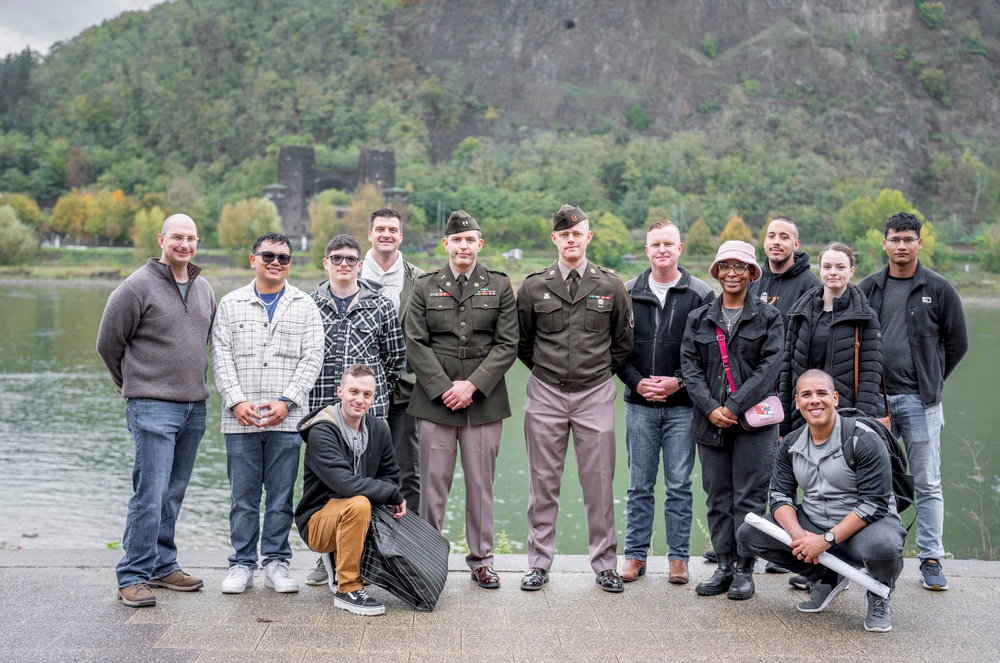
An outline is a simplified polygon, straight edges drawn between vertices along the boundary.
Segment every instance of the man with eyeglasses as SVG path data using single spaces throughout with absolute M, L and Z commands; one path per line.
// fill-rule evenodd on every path
M 611 375 L 627 362 L 633 344 L 632 305 L 623 280 L 611 270 L 587 261 L 586 249 L 593 236 L 586 213 L 572 205 L 563 205 L 553 216 L 551 238 L 558 251 L 558 260 L 544 269 L 528 275 L 517 292 L 520 338 L 518 356 L 532 372 L 528 382 L 524 426 L 528 455 L 530 491 L 528 511 L 528 569 L 520 582 L 523 591 L 539 591 L 547 583 L 554 555 L 560 490 L 569 437 L 572 432 L 587 522 L 590 562 L 598 585 L 607 593 L 625 591 L 617 569 L 617 538 L 615 529 L 613 480 L 616 450 L 614 424 L 615 384 Z
M 225 438 L 228 476 L 231 484 L 230 537 L 234 552 L 229 557 L 229 574 L 222 584 L 223 594 L 241 593 L 253 585 L 258 562 L 258 540 L 264 567 L 264 585 L 280 593 L 298 592 L 298 582 L 289 575 L 289 564 L 292 554 L 288 539 L 293 517 L 293 494 L 298 472 L 301 439 L 295 427 L 299 419 L 294 410 L 308 405 L 309 394 L 323 364 L 323 327 L 319 312 L 309 295 L 286 282 L 293 253 L 287 236 L 269 231 L 255 241 L 248 261 L 256 276 L 248 285 L 231 292 L 222 298 L 212 330 L 212 360 L 216 383 L 222 399 L 222 430 Z M 263 527 L 259 524 L 262 492 L 266 492 Z
M 199 240 L 195 223 L 188 215 L 174 214 L 165 220 L 158 238 L 161 254 L 133 273 L 109 296 L 97 336 L 97 350 L 126 403 L 126 419 L 134 440 L 133 495 L 130 500 L 122 544 L 124 554 L 116 570 L 119 600 L 130 607 L 151 607 L 157 603 L 150 586 L 182 591 L 199 590 L 204 582 L 180 570 L 174 538 L 176 522 L 206 425 L 206 401 L 209 395 L 206 348 L 216 307 L 213 289 L 193 263 Z
M 417 378 L 407 411 L 416 417 L 420 452 L 421 518 L 441 532 L 459 448 L 466 487 L 466 536 L 469 552 L 465 559 L 479 587 L 497 589 L 501 581 L 493 568 L 494 520 L 494 482 L 503 420 L 511 415 L 504 376 L 516 358 L 518 332 L 514 292 L 509 276 L 487 267 L 476 260 L 484 242 L 478 221 L 460 209 L 450 215 L 443 241 L 450 262 L 440 269 L 427 272 L 417 279 L 404 323 L 408 361 Z
M 885 223 L 883 247 L 888 256 L 888 265 L 882 270 L 865 278 L 859 286 L 866 295 L 872 308 L 878 312 L 882 331 L 884 376 L 890 411 L 893 433 L 902 438 L 916 490 L 916 539 L 923 588 L 940 591 L 948 588 L 941 561 L 945 554 L 943 543 L 944 504 L 940 470 L 940 435 L 944 424 L 942 400 L 944 382 L 968 351 L 968 336 L 964 312 L 959 295 L 947 279 L 923 266 L 917 258 L 923 243 L 920 234 L 923 222 L 913 214 L 902 212 L 890 217 Z
M 325 331 L 325 352 L 322 370 L 310 394 L 309 407 L 310 411 L 338 402 L 337 390 L 343 371 L 355 364 L 365 364 L 373 369 L 376 380 L 376 394 L 370 410 L 373 416 L 384 419 L 388 416 L 390 395 L 405 363 L 405 343 L 399 319 L 390 300 L 383 294 L 384 288 L 378 284 L 358 277 L 361 270 L 360 243 L 351 235 L 341 234 L 328 241 L 323 262 L 329 278 L 319 284 L 311 296 L 318 307 Z

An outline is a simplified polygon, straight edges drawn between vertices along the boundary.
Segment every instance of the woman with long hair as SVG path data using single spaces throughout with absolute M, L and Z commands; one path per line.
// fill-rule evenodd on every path
M 784 335 L 781 314 L 776 308 L 746 295 L 749 284 L 762 276 L 752 245 L 741 241 L 725 241 L 720 247 L 709 273 L 722 285 L 721 297 L 689 314 L 681 348 L 681 372 L 694 406 L 692 428 L 702 467 L 702 483 L 707 496 L 709 530 L 719 566 L 711 578 L 695 586 L 696 594 L 710 596 L 725 593 L 733 600 L 750 599 L 755 591 L 752 574 L 755 558 L 738 547 L 735 534 L 747 513 L 763 513 L 777 438 L 777 426 L 745 431 L 738 417 L 774 392 L 780 369 Z
M 878 314 L 869 305 L 865 294 L 850 282 L 855 270 L 855 253 L 845 244 L 835 242 L 826 246 L 819 255 L 821 285 L 803 294 L 789 310 L 779 390 L 779 394 L 787 417 L 780 427 L 783 435 L 804 424 L 801 414 L 793 407 L 794 386 L 800 375 L 809 369 L 818 368 L 832 376 L 839 399 L 838 407 L 854 407 L 874 418 L 881 393 L 882 343 Z

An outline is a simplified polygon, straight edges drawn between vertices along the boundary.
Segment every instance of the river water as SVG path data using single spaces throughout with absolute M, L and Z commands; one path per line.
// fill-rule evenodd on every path
M 124 406 L 95 351 L 96 333 L 110 287 L 56 287 L 11 285 L 0 294 L 0 358 L 0 548 L 102 548 L 121 539 L 131 487 L 132 441 L 124 422 Z M 945 545 L 958 558 L 996 556 L 1000 550 L 1000 450 L 997 443 L 1000 411 L 992 391 L 998 385 L 1000 309 L 968 310 L 972 350 L 945 386 L 945 426 L 942 439 L 942 464 L 946 505 Z M 219 550 L 221 564 L 227 548 L 229 496 L 223 437 L 220 431 L 220 399 L 213 385 L 208 425 L 178 524 L 177 539 L 180 549 Z M 496 482 L 496 531 L 505 530 L 516 553 L 524 550 L 526 540 L 527 462 L 522 429 L 526 369 L 518 362 L 507 377 L 514 416 L 505 421 Z M 564 476 L 556 551 L 575 554 L 587 553 L 586 526 L 572 452 Z M 625 493 L 628 485 L 624 439 L 624 408 L 620 398 L 616 414 L 619 447 L 615 483 L 620 552 L 624 538 Z M 464 489 L 460 470 L 456 474 L 445 527 L 452 543 L 464 543 Z M 703 493 L 700 488 L 700 465 L 695 466 L 695 523 L 692 533 L 692 555 L 709 547 Z M 662 511 L 658 508 L 652 554 L 664 555 Z M 295 550 L 307 550 L 294 530 L 290 538 Z M 911 510 L 903 518 L 907 525 L 912 518 Z

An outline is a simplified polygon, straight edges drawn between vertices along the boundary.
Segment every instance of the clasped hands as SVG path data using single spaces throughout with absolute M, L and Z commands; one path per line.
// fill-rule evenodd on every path
M 636 388 L 636 392 L 650 402 L 664 402 L 671 395 L 678 391 L 680 387 L 677 378 L 670 376 L 652 376 L 640 380 Z
M 286 401 L 276 400 L 264 403 L 257 407 L 247 401 L 241 402 L 232 407 L 231 411 L 242 426 L 262 428 L 270 426 L 276 426 L 283 422 L 288 416 L 288 405 Z
M 442 394 L 442 399 L 445 406 L 454 411 L 468 407 L 472 402 L 473 395 L 477 389 L 476 385 L 467 380 L 460 380 L 452 382 L 452 387 Z

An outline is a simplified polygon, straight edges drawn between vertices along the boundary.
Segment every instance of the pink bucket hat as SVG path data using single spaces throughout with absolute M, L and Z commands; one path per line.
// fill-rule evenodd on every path
M 732 260 L 744 263 L 753 267 L 753 272 L 750 276 L 749 282 L 751 283 L 761 278 L 762 274 L 761 268 L 757 263 L 755 257 L 755 248 L 749 243 L 737 240 L 729 240 L 720 245 L 715 259 L 710 268 L 710 273 L 712 277 L 718 279 L 718 270 L 717 266 L 719 262 Z

